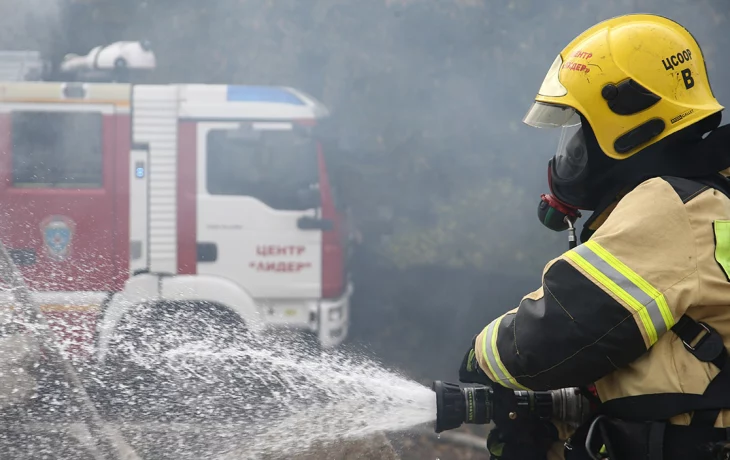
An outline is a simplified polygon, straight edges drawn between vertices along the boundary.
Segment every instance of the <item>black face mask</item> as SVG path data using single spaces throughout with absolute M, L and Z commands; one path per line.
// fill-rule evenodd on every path
M 602 209 L 621 193 L 652 177 L 667 175 L 690 178 L 713 174 L 730 166 L 730 147 L 722 144 L 730 133 L 730 125 L 717 128 L 722 117 L 719 113 L 668 137 L 625 160 L 614 160 L 602 152 L 591 127 L 581 115 L 581 123 L 564 129 L 557 153 L 548 163 L 548 182 L 552 194 L 541 197 L 538 214 L 542 223 L 553 230 L 565 230 L 568 224 L 558 226 L 559 213 L 572 219 L 579 215 L 578 209 L 594 211 Z M 709 131 L 713 131 L 704 141 L 702 136 Z M 556 202 L 559 206 L 550 205 Z M 548 221 L 547 216 L 553 217 Z
M 572 127 L 564 128 L 556 154 L 548 163 L 548 180 L 551 191 L 555 197 L 565 205 L 576 209 L 593 210 L 607 190 L 606 185 L 607 180 L 611 175 L 613 168 L 620 162 L 605 155 L 601 149 L 591 127 L 581 115 L 581 123 Z

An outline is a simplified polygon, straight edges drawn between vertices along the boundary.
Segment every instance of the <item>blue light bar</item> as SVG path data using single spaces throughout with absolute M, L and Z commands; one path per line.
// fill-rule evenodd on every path
M 227 90 L 227 101 L 252 102 L 264 102 L 283 103 L 302 106 L 306 103 L 294 94 L 284 89 L 274 87 L 248 86 L 228 85 Z

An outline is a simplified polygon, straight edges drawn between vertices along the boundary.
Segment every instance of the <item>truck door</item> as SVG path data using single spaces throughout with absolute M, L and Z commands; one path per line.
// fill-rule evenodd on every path
M 312 138 L 291 123 L 284 122 L 200 122 L 197 131 L 198 158 L 197 171 L 197 215 L 198 273 L 222 276 L 237 282 L 256 298 L 285 298 L 315 299 L 321 296 L 322 232 L 318 227 L 320 208 L 317 147 Z
M 121 265 L 117 253 L 120 249 L 116 216 L 118 203 L 114 172 L 116 141 L 116 121 L 113 105 L 68 103 L 28 104 L 0 104 L 0 234 L 25 276 L 31 288 L 40 291 L 108 291 L 123 281 L 127 266 L 126 253 Z M 121 236 L 127 239 L 127 230 Z

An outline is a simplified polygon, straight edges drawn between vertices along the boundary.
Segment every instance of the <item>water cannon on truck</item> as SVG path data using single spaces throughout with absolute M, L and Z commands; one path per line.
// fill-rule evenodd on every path
M 156 66 L 156 57 L 148 40 L 140 41 L 120 41 L 104 46 L 94 47 L 88 54 L 81 56 L 71 53 L 66 55 L 58 68 L 62 74 L 84 81 L 105 81 L 124 82 L 129 81 L 130 73 L 141 73 L 154 70 Z

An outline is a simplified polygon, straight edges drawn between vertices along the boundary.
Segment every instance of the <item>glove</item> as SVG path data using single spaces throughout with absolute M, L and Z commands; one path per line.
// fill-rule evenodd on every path
M 462 383 L 473 383 L 491 386 L 492 382 L 481 369 L 476 358 L 475 349 L 475 345 L 477 334 L 472 338 L 471 347 L 467 352 L 464 357 L 459 370 L 459 381 Z
M 492 385 L 494 411 L 493 422 L 496 426 L 489 434 L 487 445 L 493 460 L 546 460 L 548 451 L 554 442 L 559 441 L 559 433 L 556 427 L 550 421 L 521 416 L 512 419 L 509 414 L 518 411 L 517 401 L 514 391 L 500 385 Z
M 527 437 L 534 433 L 529 432 L 521 437 L 511 436 L 498 426 L 491 429 L 487 438 L 487 446 L 491 460 L 547 460 L 547 453 L 550 445 L 543 442 L 535 442 Z M 552 435 L 551 432 L 548 436 Z

